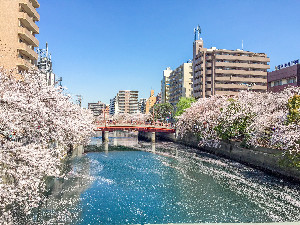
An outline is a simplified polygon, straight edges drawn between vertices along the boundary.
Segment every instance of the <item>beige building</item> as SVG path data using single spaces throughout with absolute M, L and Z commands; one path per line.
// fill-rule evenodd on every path
M 123 91 L 119 91 L 116 97 L 115 98 L 110 100 L 110 115 L 114 115 L 116 114 L 123 113 L 134 114 L 139 112 L 139 104 L 138 91 L 124 90 Z
M 147 99 L 146 104 L 146 114 L 149 113 L 150 109 L 156 102 L 156 96 L 154 96 L 154 90 L 151 90 L 150 95 L 151 96 Z
M 18 72 L 30 69 L 34 65 L 35 65 L 39 55 L 35 52 L 34 48 L 39 46 L 39 42 L 35 37 L 39 32 L 39 28 L 35 23 L 40 20 L 40 16 L 36 10 L 40 6 L 37 0 L 0 0 L 0 26 L 1 30 L 0 35 L 0 66 L 1 66 L 8 70 L 16 68 Z
M 170 67 L 167 67 L 163 72 L 163 79 L 161 81 L 161 103 L 165 103 L 169 102 L 169 87 L 170 85 L 169 78 L 172 71 Z
M 237 95 L 240 90 L 251 89 L 252 91 L 263 92 L 267 90 L 267 70 L 271 67 L 267 64 L 270 60 L 265 53 L 255 53 L 238 49 L 236 50 L 217 49 L 213 47 L 209 49 L 203 47 L 203 39 L 195 40 L 193 46 L 193 95 L 196 99 L 206 97 L 217 94 L 224 95 Z
M 175 106 L 178 102 L 181 97 L 190 97 L 192 96 L 192 92 L 193 86 L 192 87 L 193 81 L 193 72 L 192 63 L 187 62 L 189 63 L 184 63 L 180 66 L 171 72 L 169 79 L 170 80 L 169 97 L 169 103 L 170 103 Z

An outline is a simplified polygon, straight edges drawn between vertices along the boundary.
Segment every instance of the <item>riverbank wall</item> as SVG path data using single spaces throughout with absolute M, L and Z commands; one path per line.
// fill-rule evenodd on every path
M 283 159 L 284 161 L 283 153 L 281 150 L 265 148 L 260 147 L 256 148 L 248 149 L 241 147 L 239 142 L 223 143 L 225 142 L 220 143 L 220 148 L 206 147 L 199 147 L 199 140 L 196 135 L 192 134 L 185 135 L 183 138 L 179 138 L 177 134 L 163 133 L 156 133 L 155 139 L 163 141 L 169 141 L 185 145 L 202 151 L 211 153 L 215 155 L 230 159 L 241 163 L 264 171 L 273 175 L 300 183 L 300 170 L 295 168 L 284 166 Z M 139 139 L 149 141 L 151 140 L 150 135 L 146 132 L 139 132 Z

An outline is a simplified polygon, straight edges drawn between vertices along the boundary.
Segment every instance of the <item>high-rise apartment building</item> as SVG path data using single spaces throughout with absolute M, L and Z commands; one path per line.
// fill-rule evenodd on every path
M 139 104 L 138 91 L 135 91 L 126 90 L 122 91 L 119 91 L 116 97 L 110 100 L 110 115 L 113 115 L 121 113 L 126 113 L 131 114 L 138 113 L 139 111 Z
M 40 16 L 36 10 L 40 6 L 37 0 L 0 0 L 0 25 L 1 29 L 0 36 L 0 66 L 1 66 L 8 70 L 16 68 L 18 72 L 29 70 L 32 66 L 36 65 L 36 62 L 38 58 L 38 54 L 35 52 L 34 48 L 39 46 L 39 42 L 35 36 L 39 33 L 39 29 L 35 22 L 40 21 Z
M 161 81 L 161 103 L 165 103 L 169 102 L 169 85 L 170 85 L 169 81 L 169 77 L 172 71 L 170 67 L 167 67 L 163 72 L 163 77 Z
M 193 81 L 193 70 L 191 61 L 186 63 L 184 63 L 180 66 L 171 72 L 171 73 L 169 77 L 170 82 L 169 95 L 169 101 L 171 104 L 175 106 L 178 102 L 181 97 L 191 97 L 192 95 L 193 85 L 192 87 Z
M 154 90 L 151 90 L 150 92 L 150 96 L 147 100 L 146 105 L 146 113 L 149 113 L 150 109 L 156 102 L 156 96 L 154 94 Z
M 195 40 L 193 44 L 193 95 L 196 99 L 211 96 L 216 94 L 227 95 L 237 95 L 240 90 L 251 89 L 252 91 L 263 92 L 267 90 L 267 70 L 271 67 L 267 64 L 270 60 L 265 53 L 257 53 L 241 50 L 239 49 L 235 50 L 217 49 L 213 47 L 209 49 L 203 47 L 203 39 Z
M 289 86 L 300 86 L 300 61 L 299 59 L 277 66 L 275 70 L 276 71 L 268 72 L 268 91 L 276 92 L 280 92 L 281 91 L 285 88 Z

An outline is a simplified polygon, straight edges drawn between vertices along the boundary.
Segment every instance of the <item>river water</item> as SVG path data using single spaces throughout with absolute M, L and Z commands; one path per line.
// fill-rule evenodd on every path
M 99 138 L 93 138 L 91 151 L 80 156 L 75 156 L 67 163 L 68 173 L 66 178 L 53 181 L 49 199 L 40 211 L 37 220 L 51 223 L 74 224 L 82 225 L 87 224 L 118 224 L 171 223 L 261 222 L 284 221 L 300 221 L 300 189 L 298 185 L 268 175 L 260 171 L 230 160 L 224 159 L 205 153 L 195 154 L 193 149 L 167 142 L 159 142 L 155 144 L 138 141 L 136 136 L 129 136 L 125 133 L 116 137 L 111 137 L 109 143 L 103 144 Z

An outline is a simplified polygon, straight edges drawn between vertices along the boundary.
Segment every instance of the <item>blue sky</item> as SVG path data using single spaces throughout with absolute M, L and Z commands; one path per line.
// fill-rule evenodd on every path
M 173 69 L 192 58 L 193 28 L 200 24 L 202 31 L 202 37 L 206 48 L 215 47 L 225 49 L 241 49 L 242 39 L 244 43 L 244 50 L 256 52 L 265 52 L 270 58 L 271 71 L 276 65 L 300 58 L 300 14 L 300 0 L 171 0 L 38 0 L 41 6 L 38 10 L 42 20 L 37 24 L 40 28 L 40 33 L 37 37 L 40 42 L 40 47 L 44 48 L 46 41 L 52 54 L 54 72 L 63 78 L 63 86 L 68 87 L 68 92 L 74 95 L 81 94 L 83 98 L 83 106 L 86 107 L 88 102 L 102 101 L 109 104 L 109 99 L 113 98 L 119 90 L 139 90 L 141 99 L 149 97 L 151 88 L 155 90 L 155 94 L 160 91 L 160 82 L 162 78 L 162 71 L 169 66 Z

